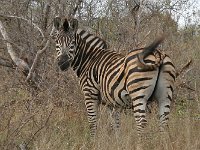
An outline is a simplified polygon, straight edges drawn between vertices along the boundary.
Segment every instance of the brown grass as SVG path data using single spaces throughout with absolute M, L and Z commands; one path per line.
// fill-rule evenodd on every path
M 128 113 L 128 115 L 122 114 L 121 125 L 120 132 L 118 136 L 113 132 L 109 126 L 109 121 L 105 109 L 102 109 L 98 123 L 98 131 L 96 141 L 95 139 L 95 144 L 90 141 L 88 125 L 86 115 L 83 107 L 81 110 L 75 110 L 72 106 L 68 108 L 64 107 L 57 107 L 50 103 L 44 107 L 40 107 L 32 112 L 28 112 L 24 113 L 25 109 L 22 103 L 18 102 L 9 106 L 6 111 L 3 107 L 3 114 L 1 111 L 0 141 L 2 149 L 17 149 L 18 146 L 24 142 L 28 144 L 28 149 L 39 150 L 79 150 L 77 149 L 86 150 L 127 150 L 136 149 L 137 139 L 135 128 L 134 119 L 131 113 Z M 142 143 L 144 150 L 200 150 L 200 143 L 199 139 L 200 128 L 199 124 L 200 120 L 199 111 L 199 102 L 195 100 L 191 101 L 186 101 L 186 105 L 178 109 L 178 105 L 174 107 L 170 118 L 169 127 L 169 133 L 158 133 L 158 121 L 156 111 L 154 111 L 150 114 L 148 114 L 148 124 Z M 47 124 L 46 121 L 49 116 Z
M 76 118 L 73 113 L 72 116 L 73 117 L 67 116 L 63 113 L 58 111 L 56 116 L 51 118 L 59 118 L 49 124 L 48 128 L 45 128 L 40 134 L 37 139 L 33 142 L 31 147 L 34 149 L 47 149 L 51 150 L 56 149 L 75 149 L 92 150 L 90 149 L 99 150 L 115 150 L 115 149 L 119 150 L 123 149 L 128 150 L 136 148 L 137 141 L 137 137 L 134 125 L 134 118 L 130 115 L 127 116 L 123 114 L 122 117 L 122 122 L 119 136 L 118 139 L 114 132 L 109 131 L 108 124 L 104 113 L 102 114 L 98 125 L 99 125 L 98 132 L 95 144 L 92 144 L 89 139 L 88 131 L 88 127 L 86 118 L 84 114 L 77 115 Z M 200 118 L 193 116 L 189 113 L 189 108 L 187 108 L 187 111 L 184 115 L 180 116 L 173 115 L 175 112 L 172 114 L 169 126 L 170 126 L 170 133 L 164 133 L 160 134 L 158 131 L 157 117 L 156 119 L 155 114 L 151 114 L 148 119 L 149 119 L 149 123 L 145 135 L 145 137 L 142 143 L 145 150 L 190 150 L 188 149 L 196 150 L 200 149 L 199 135 L 200 131 L 199 121 Z

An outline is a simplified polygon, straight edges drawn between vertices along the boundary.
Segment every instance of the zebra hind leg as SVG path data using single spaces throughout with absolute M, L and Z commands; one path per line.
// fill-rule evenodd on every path
M 133 101 L 133 113 L 135 118 L 137 134 L 138 134 L 135 147 L 136 150 L 143 150 L 143 141 L 145 137 L 144 130 L 147 124 L 146 115 L 146 108 L 147 100 L 143 97 L 145 96 L 137 96 L 132 99 Z
M 171 96 L 167 95 L 169 96 L 162 98 L 164 99 L 158 99 L 159 103 L 159 119 L 160 123 L 159 128 L 161 132 L 166 131 L 164 130 L 168 129 L 168 123 L 170 110 Z
M 164 130 L 168 130 L 168 123 L 170 111 L 170 108 L 172 99 L 172 95 L 173 91 L 172 86 L 168 85 L 167 83 L 163 84 L 162 85 L 162 80 L 159 80 L 156 89 L 155 93 L 155 97 L 158 101 L 159 111 L 159 121 L 160 123 L 159 128 L 161 132 L 166 131 Z
M 163 61 L 163 63 L 160 69 L 160 73 L 157 82 L 155 92 L 155 97 L 158 102 L 159 110 L 160 129 L 160 131 L 165 131 L 166 128 L 168 131 L 168 123 L 170 111 L 170 108 L 173 94 L 175 78 L 176 78 L 176 73 L 175 69 L 171 60 L 168 56 L 166 56 Z
M 147 123 L 146 116 L 146 105 L 147 101 L 142 97 L 144 96 L 140 96 L 136 97 L 133 101 L 133 111 L 136 123 L 136 127 L 138 135 L 142 136 L 141 135 L 144 131 L 144 129 Z
M 159 113 L 159 129 L 161 133 L 161 138 L 163 143 L 166 143 L 166 140 L 169 140 L 171 144 L 172 142 L 172 137 L 169 128 L 168 124 L 170 112 L 170 110 L 172 99 L 173 92 L 175 79 L 175 72 L 174 67 L 170 64 L 172 64 L 169 59 L 165 59 L 164 62 L 163 66 L 161 69 L 161 71 L 157 82 L 155 91 L 154 95 L 156 100 L 158 101 Z M 174 149 L 172 143 L 172 148 L 170 149 Z

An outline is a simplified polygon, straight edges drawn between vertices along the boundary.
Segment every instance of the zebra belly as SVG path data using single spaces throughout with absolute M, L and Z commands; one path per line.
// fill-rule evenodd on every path
M 131 97 L 130 97 L 128 92 L 125 87 L 124 84 L 119 84 L 113 88 L 107 89 L 103 91 L 102 92 L 103 97 L 104 101 L 108 104 L 106 105 L 111 105 L 115 107 L 122 107 L 127 108 L 132 107 Z

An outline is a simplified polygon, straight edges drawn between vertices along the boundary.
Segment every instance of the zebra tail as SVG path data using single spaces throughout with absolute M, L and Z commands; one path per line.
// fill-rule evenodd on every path
M 148 46 L 149 47 L 144 48 L 143 52 L 141 52 L 141 53 L 137 55 L 138 60 L 137 64 L 139 68 L 146 71 L 150 70 L 154 70 L 159 67 L 162 61 L 162 59 L 158 59 L 160 60 L 154 63 L 156 64 L 146 64 L 144 61 L 144 59 L 154 52 L 161 42 L 163 42 L 164 38 L 164 36 L 160 36 L 162 37 L 157 38 L 153 43 Z

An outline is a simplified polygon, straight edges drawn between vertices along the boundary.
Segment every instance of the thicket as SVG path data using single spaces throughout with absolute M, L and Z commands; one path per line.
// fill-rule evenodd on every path
M 165 40 L 161 47 L 172 59 L 178 70 L 189 60 L 192 59 L 193 63 L 191 67 L 177 79 L 170 122 L 170 134 L 160 138 L 161 135 L 157 132 L 158 128 L 156 106 L 154 111 L 148 115 L 149 124 L 147 129 L 148 135 L 144 143 L 147 150 L 152 149 L 186 149 L 200 149 L 200 102 L 199 98 L 200 78 L 199 61 L 200 63 L 200 30 L 198 9 L 192 9 L 197 6 L 195 1 L 176 1 L 164 0 L 160 1 L 116 0 L 107 1 L 89 0 L 83 1 L 45 0 L 16 0 L 12 1 L 4 0 L 0 0 L 0 51 L 0 149 L 37 149 L 43 150 L 64 149 L 134 149 L 136 135 L 133 116 L 122 114 L 122 134 L 119 142 L 110 132 L 105 110 L 102 108 L 99 126 L 97 141 L 95 145 L 91 145 L 89 138 L 87 120 L 83 97 L 78 84 L 78 80 L 75 76 L 72 70 L 65 72 L 60 72 L 55 60 L 55 44 L 51 37 L 53 36 L 52 23 L 53 19 L 56 15 L 65 16 L 71 13 L 76 9 L 76 17 L 79 21 L 80 27 L 106 40 L 112 49 L 124 54 L 133 49 L 144 46 L 151 42 L 158 36 L 163 33 L 167 35 Z M 195 12 L 190 16 L 180 13 L 187 9 Z M 184 22 L 180 24 L 181 18 L 184 18 Z

